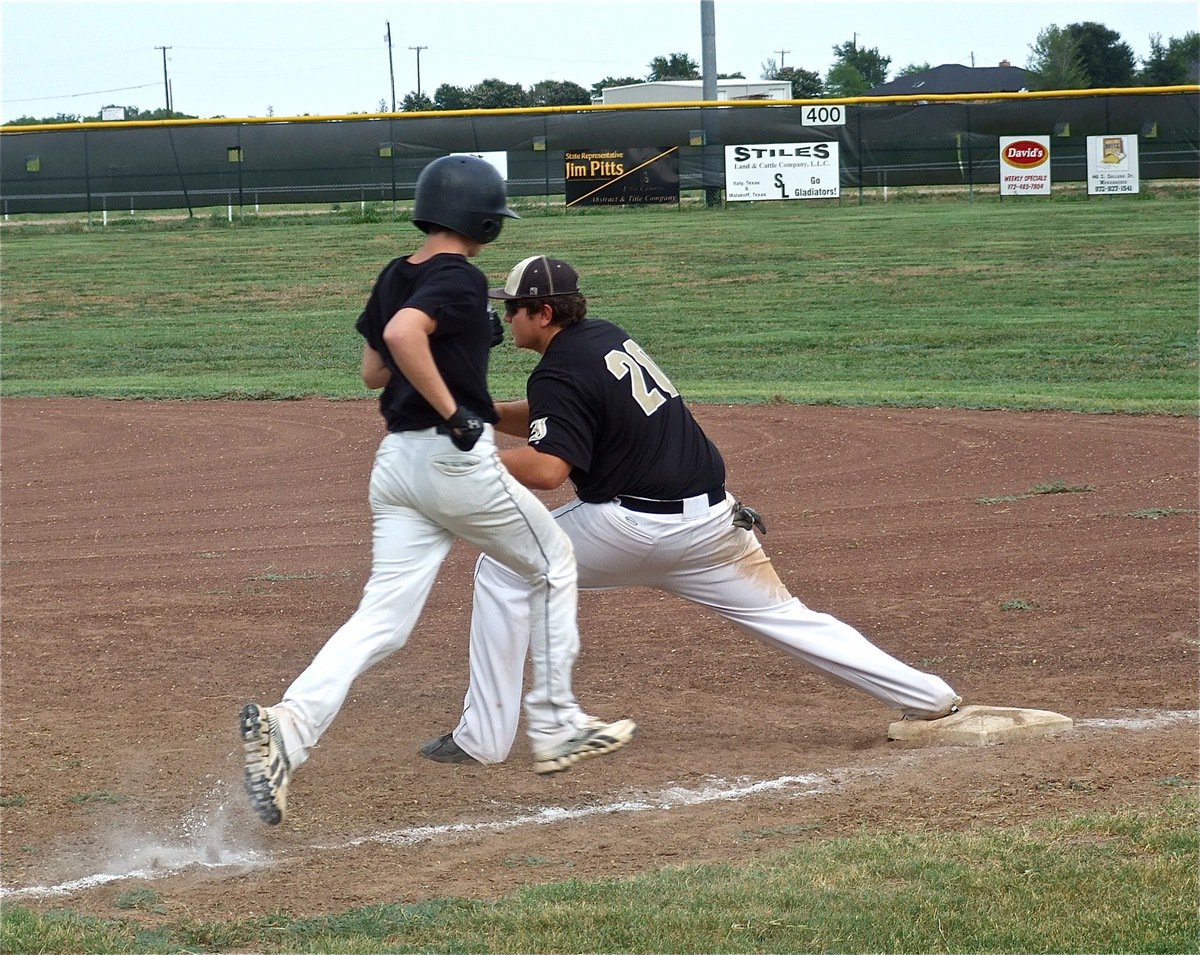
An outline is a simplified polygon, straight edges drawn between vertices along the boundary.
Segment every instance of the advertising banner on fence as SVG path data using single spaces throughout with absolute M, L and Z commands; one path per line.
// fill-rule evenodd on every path
M 755 201 L 830 198 L 840 197 L 839 144 L 835 142 L 726 145 L 725 157 L 726 199 L 730 201 Z
M 565 206 L 679 204 L 679 160 L 678 147 L 635 147 L 615 150 L 565 150 Z
M 1050 141 L 1049 136 L 1025 136 L 1021 137 L 999 137 L 1000 165 L 1000 195 L 1047 195 L 1051 194 Z
M 1138 151 L 1138 136 L 1130 135 L 1087 136 L 1088 195 L 1113 194 L 1134 194 L 1139 192 L 1140 185 Z

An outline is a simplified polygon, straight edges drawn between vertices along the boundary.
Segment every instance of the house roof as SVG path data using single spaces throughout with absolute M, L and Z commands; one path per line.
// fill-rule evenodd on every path
M 1002 65 L 994 67 L 969 67 L 958 64 L 944 64 L 925 71 L 908 75 L 888 82 L 869 90 L 867 95 L 901 95 L 1003 92 L 1018 92 L 1029 88 L 1033 74 L 1027 70 L 1009 65 Z

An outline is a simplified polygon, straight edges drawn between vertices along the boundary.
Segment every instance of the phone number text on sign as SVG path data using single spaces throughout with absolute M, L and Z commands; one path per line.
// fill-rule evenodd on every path
M 834 142 L 739 145 L 725 147 L 726 200 L 731 201 L 757 201 L 830 198 L 840 197 L 839 143 Z

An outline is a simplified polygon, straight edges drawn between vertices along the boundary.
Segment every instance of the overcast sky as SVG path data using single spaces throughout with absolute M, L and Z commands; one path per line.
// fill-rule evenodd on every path
M 701 61 L 700 0 L 424 0 L 420 2 L 257 2 L 253 0 L 125 2 L 2 2 L 2 122 L 22 116 L 91 115 L 110 103 L 152 109 L 164 106 L 163 46 L 175 110 L 202 117 L 333 114 L 390 108 L 392 92 L 386 31 L 390 21 L 396 102 L 418 87 L 429 96 L 443 83 L 466 87 L 491 77 L 528 87 L 544 79 L 576 82 L 585 88 L 606 77 L 644 77 L 654 56 L 682 52 Z M 912 63 L 992 66 L 1005 59 L 1024 67 L 1037 32 L 1049 25 L 1096 20 L 1120 34 L 1139 59 L 1148 53 L 1151 33 L 1173 38 L 1198 29 L 1196 0 L 1002 2 L 998 0 L 843 2 L 828 0 L 715 0 L 717 70 L 758 80 L 767 59 L 825 74 L 832 62 L 832 47 L 851 38 L 891 59 L 891 74 Z

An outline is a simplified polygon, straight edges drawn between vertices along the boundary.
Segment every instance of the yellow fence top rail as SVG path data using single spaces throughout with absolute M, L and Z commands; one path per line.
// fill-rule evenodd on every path
M 280 124 L 396 120 L 410 121 L 430 118 L 526 115 L 674 109 L 772 108 L 817 105 L 870 105 L 904 103 L 971 102 L 1074 98 L 1129 95 L 1200 93 L 1200 84 L 1174 86 L 1059 90 L 1051 91 L 898 95 L 786 100 L 722 100 L 528 107 L 405 112 L 392 112 L 260 117 L 230 117 L 112 121 L 0 126 L 0 134 L 5 134 L 98 129 Z

